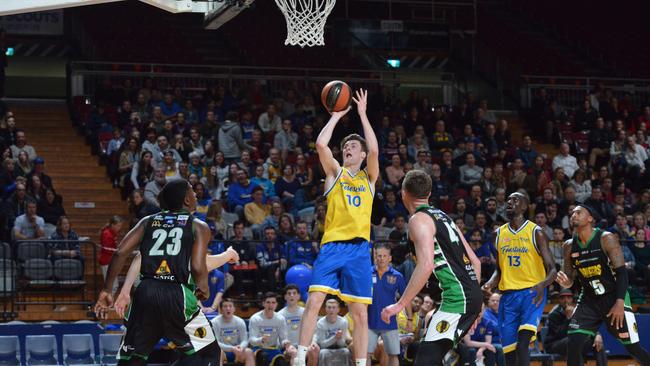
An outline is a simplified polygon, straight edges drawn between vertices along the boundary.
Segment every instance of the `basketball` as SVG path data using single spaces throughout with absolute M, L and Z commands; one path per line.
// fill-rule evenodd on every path
M 335 80 L 326 84 L 321 93 L 321 100 L 324 106 L 330 113 L 345 110 L 350 106 L 352 99 L 351 89 L 344 81 Z

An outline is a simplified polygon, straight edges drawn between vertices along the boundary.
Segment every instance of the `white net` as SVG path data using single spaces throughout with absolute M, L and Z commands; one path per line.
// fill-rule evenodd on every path
M 285 41 L 285 45 L 290 45 L 304 47 L 320 46 L 324 45 L 324 26 L 329 15 L 335 4 L 335 0 L 274 0 L 284 15 L 287 23 L 287 37 Z

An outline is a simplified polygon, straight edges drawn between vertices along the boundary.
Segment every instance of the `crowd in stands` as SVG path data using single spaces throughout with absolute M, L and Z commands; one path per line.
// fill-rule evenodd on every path
M 75 259 L 83 262 L 77 234 L 72 228 L 70 220 L 66 217 L 62 202 L 62 197 L 56 193 L 52 179 L 45 173 L 45 160 L 38 156 L 35 148 L 28 143 L 27 134 L 20 128 L 19 117 L 9 110 L 5 104 L 0 104 L 0 146 L 2 165 L 0 169 L 0 241 L 7 242 L 23 241 L 33 239 L 46 239 L 59 241 L 47 243 L 47 256 L 54 262 L 60 259 Z M 10 258 L 10 253 L 3 253 L 3 258 Z M 11 252 L 15 253 L 17 249 L 14 245 Z
M 610 89 L 596 88 L 580 106 L 561 106 L 543 89 L 536 95 L 531 113 L 533 126 L 550 126 L 551 136 L 534 136 L 556 142 L 560 150 L 553 156 L 537 153 L 532 136 L 526 135 L 520 141 L 513 141 L 507 120 L 498 118 L 485 99 L 478 99 L 470 92 L 454 108 L 435 107 L 415 89 L 403 100 L 386 88 L 372 89 L 368 108 L 380 145 L 381 177 L 378 182 L 372 218 L 374 240 L 405 239 L 406 210 L 400 201 L 399 187 L 406 171 L 419 168 L 432 175 L 434 186 L 430 202 L 452 215 L 479 255 L 487 278 L 495 266 L 493 228 L 505 223 L 505 201 L 509 193 L 519 190 L 531 197 L 530 220 L 537 222 L 551 240 L 558 265 L 562 263 L 560 243 L 572 235 L 568 217 L 575 203 L 591 204 L 601 216 L 600 226 L 617 233 L 625 245 L 635 285 L 646 286 L 650 278 L 650 252 L 640 231 L 649 235 L 650 195 L 646 128 L 650 125 L 650 106 L 632 104 L 629 98 L 616 99 Z M 320 90 L 315 84 L 306 89 L 294 84 L 284 90 L 265 90 L 257 82 L 231 90 L 217 84 L 200 93 L 188 94 L 179 86 L 167 89 L 158 88 L 150 78 L 137 87 L 128 79 L 118 86 L 105 79 L 94 93 L 95 108 L 80 121 L 85 132 L 107 163 L 107 171 L 129 200 L 135 220 L 156 211 L 156 195 L 167 180 L 183 177 L 193 183 L 200 203 L 195 214 L 210 223 L 216 240 L 262 240 L 272 237 L 278 247 L 259 244 L 254 250 L 241 250 L 242 260 L 265 267 L 278 265 L 277 281 L 287 262 L 296 263 L 287 254 L 305 256 L 304 264 L 311 264 L 319 246 L 310 244 L 298 251 L 283 244 L 293 240 L 317 242 L 322 234 L 325 209 L 323 173 L 315 152 L 315 139 L 328 116 L 317 102 Z M 361 131 L 353 113 L 344 116 L 332 139 L 339 142 L 348 133 Z M 413 267 L 408 254 L 398 250 L 393 259 L 408 281 Z M 340 157 L 340 147 L 332 145 L 334 157 Z M 587 141 L 578 141 L 573 134 L 587 135 Z M 308 230 L 297 230 L 304 223 Z

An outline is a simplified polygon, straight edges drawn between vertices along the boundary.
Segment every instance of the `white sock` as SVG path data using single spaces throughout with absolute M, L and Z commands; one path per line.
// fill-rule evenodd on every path
M 298 345 L 297 350 L 297 352 L 294 365 L 305 365 L 306 355 L 308 348 L 304 346 L 300 345 Z
M 363 358 L 365 359 L 356 359 L 355 362 L 355 366 L 366 366 L 367 359 Z

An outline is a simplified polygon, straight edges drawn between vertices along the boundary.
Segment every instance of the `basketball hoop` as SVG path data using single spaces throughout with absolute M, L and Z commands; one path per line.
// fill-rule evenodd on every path
M 297 45 L 301 47 L 324 46 L 324 27 L 327 19 L 335 4 L 335 0 L 274 0 L 284 15 L 287 23 L 287 37 L 285 41 L 285 45 Z

